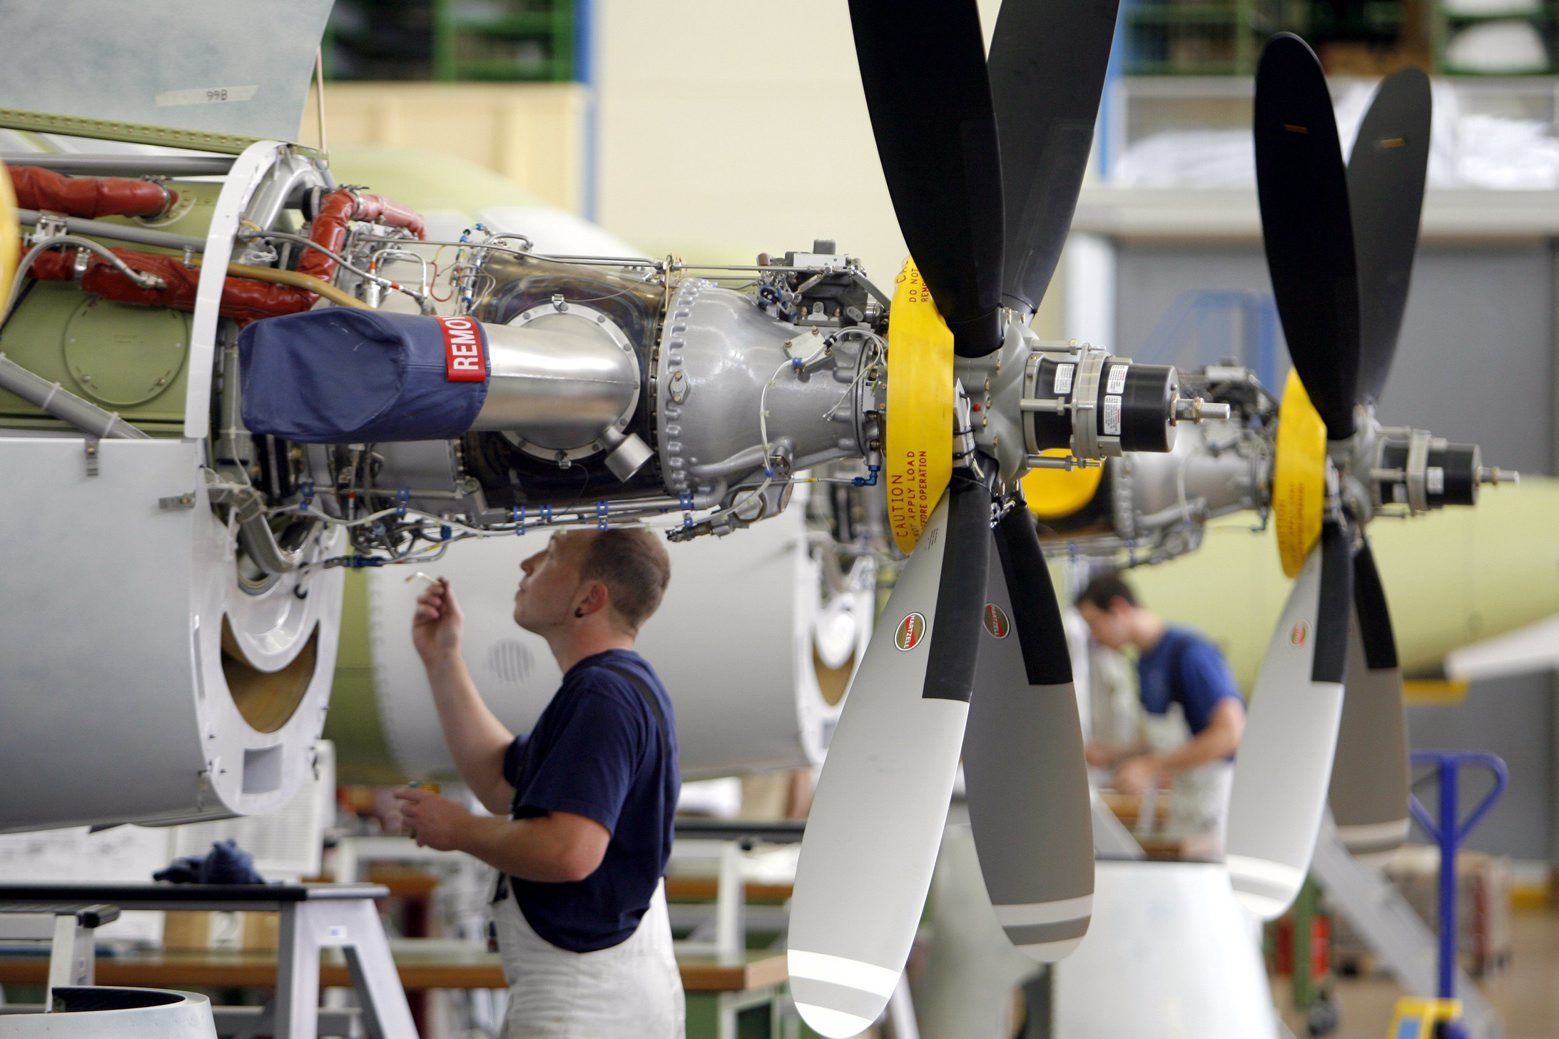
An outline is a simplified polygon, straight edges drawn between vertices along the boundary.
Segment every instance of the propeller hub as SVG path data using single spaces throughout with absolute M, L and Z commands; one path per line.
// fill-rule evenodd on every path
M 1080 341 L 1043 342 L 1010 310 L 1002 348 L 983 358 L 958 360 L 957 375 L 970 394 L 974 410 L 974 433 L 980 449 L 997 460 L 999 481 L 1010 484 L 1028 470 L 1039 468 L 1074 468 L 1132 452 L 1166 453 L 1174 448 L 1176 423 L 1228 419 L 1229 407 L 1180 396 L 1181 373 L 1172 366 L 1136 363 Z
M 1493 482 L 1482 463 L 1478 445 L 1456 444 L 1417 429 L 1382 430 L 1374 454 L 1374 465 L 1368 469 L 1369 492 L 1374 506 L 1404 506 L 1411 515 L 1450 505 L 1476 505 L 1480 482 Z

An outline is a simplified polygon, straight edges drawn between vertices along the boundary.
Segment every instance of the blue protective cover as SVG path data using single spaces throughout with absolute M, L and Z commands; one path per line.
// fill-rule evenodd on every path
M 332 307 L 256 321 L 245 328 L 239 338 L 242 419 L 249 431 L 307 443 L 335 443 L 451 439 L 462 435 L 471 427 L 485 400 L 488 381 L 448 381 L 443 332 L 436 318 L 344 307 Z M 488 364 L 485 332 L 481 348 L 484 365 Z

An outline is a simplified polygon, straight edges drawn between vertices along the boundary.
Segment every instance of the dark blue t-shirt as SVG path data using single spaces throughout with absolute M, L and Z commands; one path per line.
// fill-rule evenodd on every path
M 524 819 L 559 810 L 585 816 L 603 825 L 612 834 L 600 867 L 581 882 L 544 883 L 509 877 L 509 883 L 527 922 L 540 937 L 561 948 L 582 953 L 617 945 L 635 932 L 663 873 L 672 843 L 673 817 L 680 787 L 673 710 L 665 689 L 646 660 L 632 651 L 611 650 L 583 659 L 568 670 L 557 693 L 542 712 L 529 736 L 518 737 L 505 754 L 504 774 L 516 791 L 514 818 Z M 666 726 L 663 733 L 647 700 L 620 671 L 635 673 L 657 701 Z
M 1198 735 L 1208 726 L 1212 713 L 1221 700 L 1232 697 L 1243 705 L 1243 697 L 1223 656 L 1214 645 L 1190 630 L 1170 627 L 1153 648 L 1141 654 L 1138 663 L 1139 693 L 1144 709 L 1153 714 L 1164 715 L 1173 702 L 1181 705 L 1192 736 Z

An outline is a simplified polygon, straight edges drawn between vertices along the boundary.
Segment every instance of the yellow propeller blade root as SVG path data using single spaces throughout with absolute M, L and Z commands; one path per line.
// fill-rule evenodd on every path
M 15 196 L 10 176 L 3 162 L 0 162 L 0 308 L 3 308 L 8 298 L 18 259 L 20 233 Z
M 888 378 L 883 472 L 885 477 L 890 528 L 898 548 L 907 555 L 912 551 L 951 478 L 954 399 L 953 338 L 912 260 L 907 260 L 896 282 L 888 333 Z
M 1280 559 L 1285 575 L 1295 578 L 1320 534 L 1325 501 L 1326 432 L 1322 419 L 1312 404 L 1296 372 L 1291 369 L 1283 392 L 1276 438 L 1272 494 L 1274 525 L 1277 533 Z
M 1060 469 L 1032 469 L 1021 478 L 1021 486 L 1030 511 L 1038 518 L 1053 521 L 1068 517 L 1088 505 L 1098 491 L 1104 471 L 1102 465 L 1088 468 Z M 1053 448 L 1042 452 L 1045 456 L 1062 458 L 1070 454 L 1069 448 Z

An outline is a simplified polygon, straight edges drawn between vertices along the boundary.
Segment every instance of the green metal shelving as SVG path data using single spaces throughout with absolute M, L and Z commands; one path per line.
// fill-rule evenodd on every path
M 1295 4 L 1281 0 L 1130 0 L 1122 6 L 1123 39 L 1122 72 L 1127 75 L 1253 75 L 1262 43 L 1272 33 L 1295 25 L 1283 17 Z
M 575 78 L 576 0 L 338 0 L 327 28 L 325 47 L 327 78 L 340 80 L 411 81 L 569 81 Z

